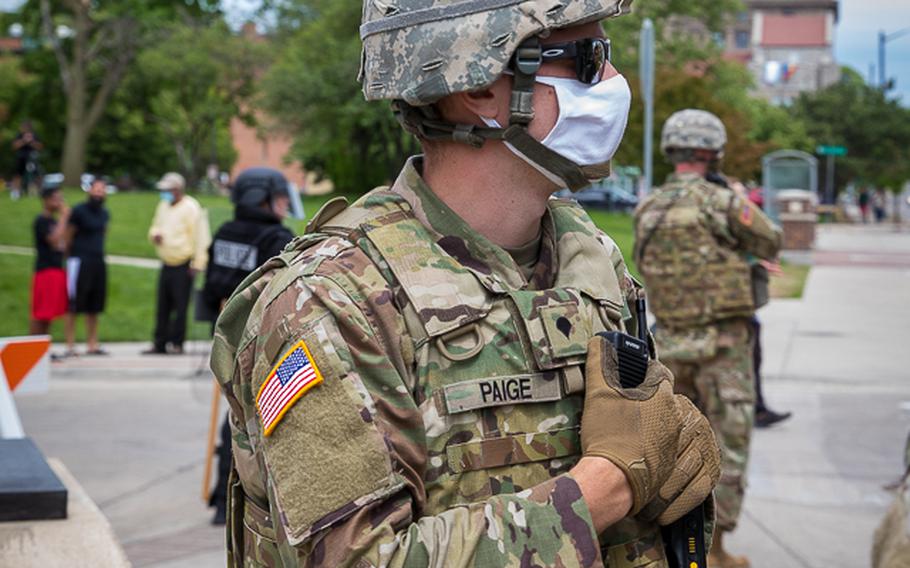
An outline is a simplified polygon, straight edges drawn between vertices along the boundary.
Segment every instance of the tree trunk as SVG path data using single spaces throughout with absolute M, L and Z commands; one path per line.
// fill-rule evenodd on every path
M 87 124 L 86 109 L 87 94 L 83 69 L 74 69 L 66 94 L 66 131 L 63 150 L 62 165 L 64 177 L 64 187 L 79 187 L 82 175 L 85 169 L 86 161 L 87 142 L 90 131 Z
M 80 187 L 81 175 L 85 172 L 88 131 L 83 121 L 68 119 L 63 150 L 62 165 L 65 187 Z

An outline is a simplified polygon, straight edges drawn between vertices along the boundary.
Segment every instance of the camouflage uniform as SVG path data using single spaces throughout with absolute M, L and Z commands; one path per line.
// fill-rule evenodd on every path
M 332 203 L 310 223 L 309 232 L 251 276 L 228 303 L 218 323 L 211 364 L 230 402 L 237 478 L 230 493 L 229 550 L 234 566 L 309 566 L 666 566 L 658 526 L 625 518 L 598 538 L 579 488 L 568 471 L 578 460 L 586 340 L 599 331 L 624 328 L 632 320 L 627 299 L 637 292 L 617 247 L 577 205 L 551 199 L 543 221 L 540 260 L 527 280 L 512 258 L 465 224 L 425 185 L 413 160 L 390 189 L 378 188 L 344 211 Z M 264 435 L 254 398 L 265 376 L 290 345 L 304 340 L 326 380 L 296 401 L 269 437 Z
M 657 320 L 655 336 L 661 359 L 675 374 L 677 391 L 690 397 L 712 422 L 722 451 L 722 477 L 715 491 L 718 530 L 734 530 L 741 509 L 754 407 L 754 396 L 750 318 L 754 312 L 749 265 L 744 255 L 751 254 L 764 259 L 774 259 L 780 246 L 780 232 L 764 214 L 746 199 L 730 189 L 709 183 L 696 174 L 674 175 L 639 206 L 635 216 L 637 263 L 648 290 L 651 308 Z
M 896 499 L 875 532 L 872 553 L 872 568 L 910 568 L 910 437 L 905 447 L 904 465 L 906 473 L 902 483 L 898 486 Z

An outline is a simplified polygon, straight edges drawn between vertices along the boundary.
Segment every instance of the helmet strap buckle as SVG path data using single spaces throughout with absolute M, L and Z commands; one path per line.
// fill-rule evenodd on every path
M 541 46 L 537 37 L 533 37 L 526 40 L 519 46 L 514 55 L 512 67 L 513 73 L 513 87 L 510 102 L 510 116 L 509 121 L 510 125 L 527 125 L 534 119 L 533 94 L 535 82 L 535 77 L 541 66 L 543 58 Z

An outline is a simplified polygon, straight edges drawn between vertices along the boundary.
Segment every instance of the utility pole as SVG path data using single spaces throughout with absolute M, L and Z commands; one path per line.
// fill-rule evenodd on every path
M 878 58 L 879 88 L 884 91 L 889 90 L 889 80 L 886 73 L 886 44 L 891 41 L 895 40 L 905 35 L 910 34 L 910 28 L 906 28 L 889 34 L 882 30 L 878 33 Z
M 644 135 L 643 162 L 644 184 L 643 191 L 645 195 L 651 192 L 653 185 L 653 130 L 654 98 L 654 68 L 655 64 L 654 49 L 654 32 L 652 19 L 646 18 L 643 23 L 641 31 L 639 56 L 640 60 L 640 76 L 642 96 L 644 105 Z

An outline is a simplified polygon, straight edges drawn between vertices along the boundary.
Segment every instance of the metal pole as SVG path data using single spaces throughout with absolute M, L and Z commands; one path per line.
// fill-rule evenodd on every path
M 653 23 L 650 19 L 645 19 L 642 26 L 639 51 L 641 84 L 644 107 L 644 131 L 643 136 L 644 140 L 643 159 L 644 181 L 644 194 L 650 193 L 653 186 L 653 122 L 654 100 L 654 46 Z
M 884 31 L 880 31 L 878 38 L 878 56 L 879 88 L 884 89 L 886 84 L 885 55 L 885 47 L 887 39 Z
M 827 159 L 827 166 L 825 198 L 825 203 L 830 205 L 834 203 L 834 187 L 835 159 L 834 154 L 828 154 Z

